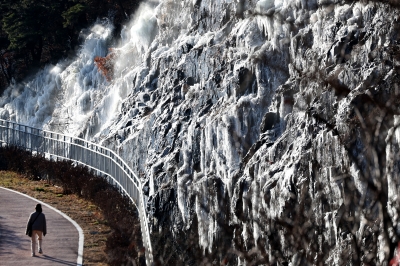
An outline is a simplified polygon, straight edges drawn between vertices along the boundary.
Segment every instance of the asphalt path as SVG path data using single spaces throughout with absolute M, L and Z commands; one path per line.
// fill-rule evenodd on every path
M 77 223 L 61 212 L 47 204 L 21 193 L 15 191 L 0 187 L 0 265 L 11 265 L 15 266 L 20 265 L 45 265 L 82 265 L 83 239 L 83 235 L 82 230 Z M 31 257 L 31 243 L 30 238 L 25 233 L 26 226 L 30 213 L 35 212 L 34 208 L 37 203 L 41 203 L 43 211 L 46 217 L 47 229 L 47 233 L 43 240 L 42 248 L 43 254 L 36 253 L 36 257 Z

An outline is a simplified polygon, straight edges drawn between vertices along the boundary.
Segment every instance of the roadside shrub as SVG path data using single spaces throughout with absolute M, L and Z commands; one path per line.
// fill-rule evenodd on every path
M 112 79 L 114 74 L 113 70 L 116 56 L 116 52 L 112 49 L 110 47 L 109 52 L 109 54 L 105 57 L 96 56 L 94 59 L 94 62 L 98 68 L 98 71 L 110 82 Z

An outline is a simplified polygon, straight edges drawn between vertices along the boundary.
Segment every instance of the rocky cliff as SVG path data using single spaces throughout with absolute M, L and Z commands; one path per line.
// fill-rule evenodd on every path
M 208 0 L 176 1 L 166 0 L 154 5 L 156 21 L 151 30 L 152 34 L 139 71 L 134 75 L 132 92 L 125 98 L 118 118 L 103 142 L 119 151 L 130 163 L 145 183 L 155 256 L 163 264 L 180 264 L 223 263 L 243 265 L 253 263 L 287 265 L 321 264 L 338 265 L 369 264 L 385 264 L 391 256 L 397 241 L 399 174 L 398 148 L 399 134 L 397 130 L 399 108 L 399 12 L 395 2 L 318 0 L 312 1 L 262 0 L 258 1 Z

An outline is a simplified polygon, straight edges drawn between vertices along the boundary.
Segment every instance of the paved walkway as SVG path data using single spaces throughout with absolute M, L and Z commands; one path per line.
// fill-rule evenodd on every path
M 83 234 L 81 228 L 77 224 L 64 214 L 48 205 L 23 194 L 0 187 L 0 265 L 10 265 L 14 266 L 21 265 L 75 265 L 82 265 Z M 31 257 L 30 244 L 30 238 L 24 234 L 29 215 L 34 210 L 36 203 L 41 203 L 43 211 L 46 217 L 47 227 L 47 233 L 43 240 L 43 254 L 39 254 L 35 257 Z

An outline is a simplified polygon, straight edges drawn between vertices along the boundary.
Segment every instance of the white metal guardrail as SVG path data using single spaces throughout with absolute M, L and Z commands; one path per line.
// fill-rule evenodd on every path
M 148 221 L 145 209 L 145 200 L 142 189 L 142 185 L 140 181 L 130 168 L 119 156 L 109 149 L 83 139 L 43 130 L 0 119 L 0 144 L 16 146 L 44 156 L 51 159 L 55 159 L 70 160 L 76 162 L 96 171 L 100 174 L 107 176 L 109 182 L 116 186 L 129 197 L 139 210 L 139 214 L 143 241 L 146 251 L 145 253 L 147 265 L 153 265 L 153 257 L 149 231 Z

